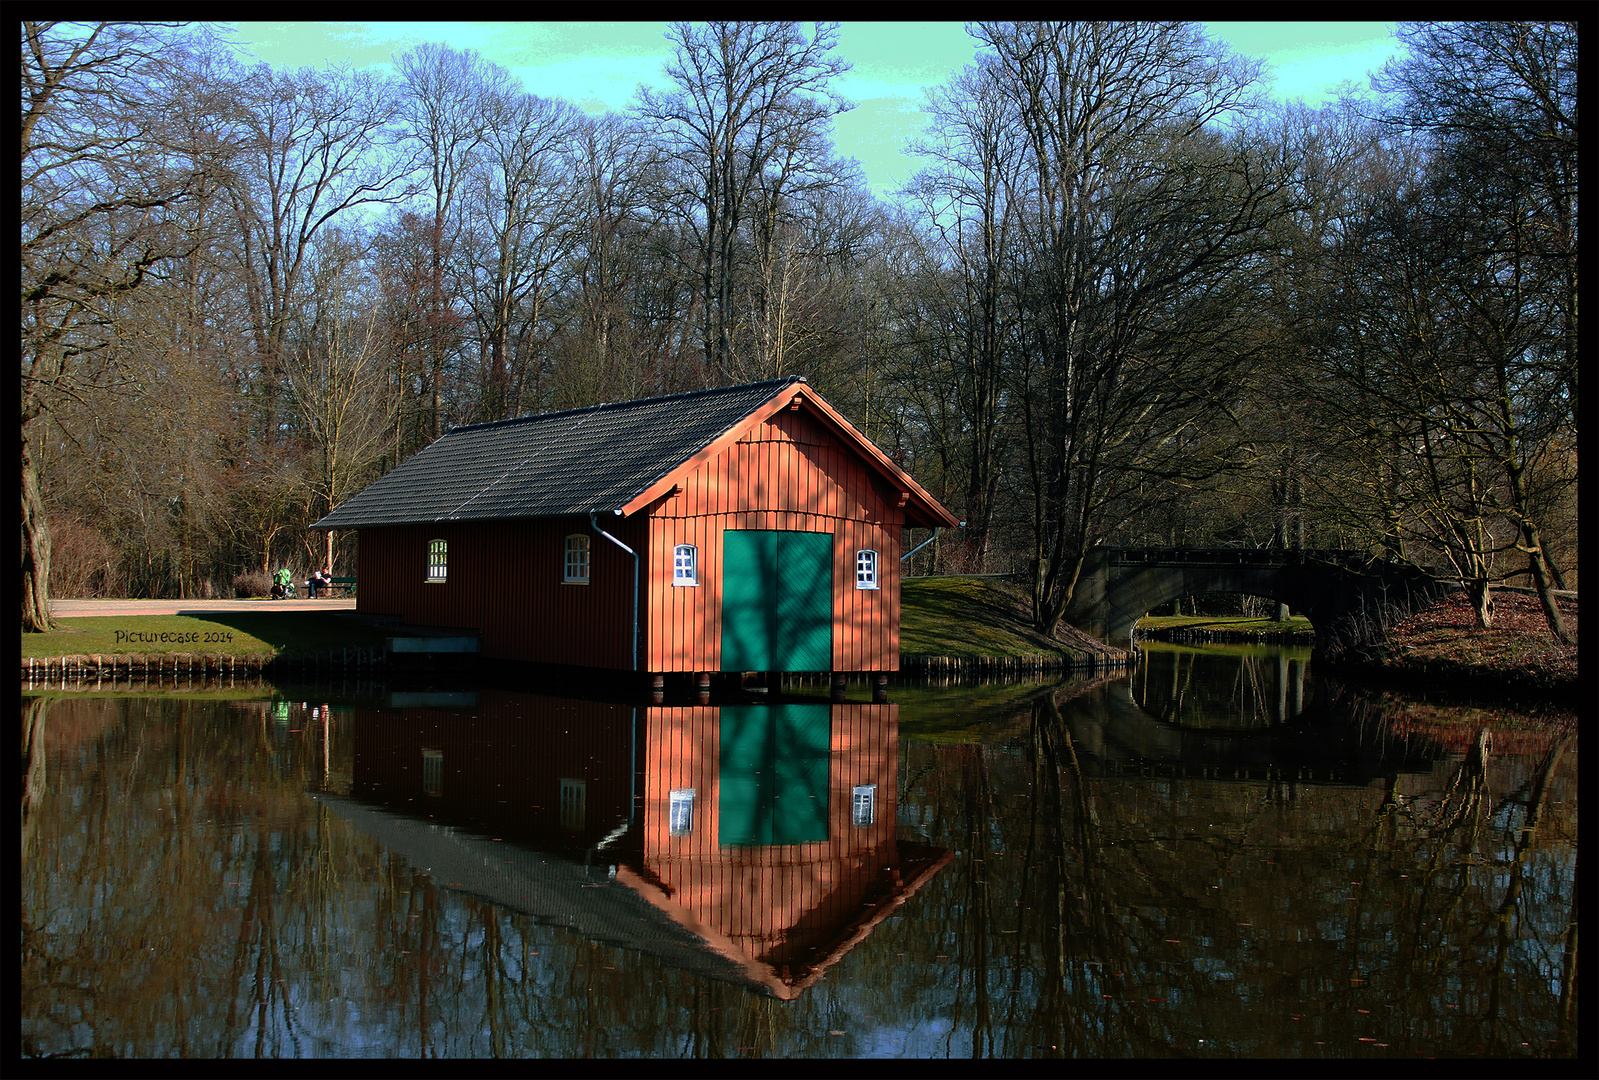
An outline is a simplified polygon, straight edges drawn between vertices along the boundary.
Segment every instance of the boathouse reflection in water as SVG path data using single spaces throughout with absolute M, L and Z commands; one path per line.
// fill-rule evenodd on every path
M 1034 1057 L 1162 1057 L 1177 1053 L 1263 1058 L 1574 1057 L 1578 1039 L 1576 844 L 1580 793 L 1576 717 L 1530 718 L 1375 694 L 1319 675 L 1293 721 L 1238 733 L 1149 715 L 1124 676 L 1088 681 L 894 689 L 899 730 L 882 730 L 880 780 L 851 757 L 876 752 L 849 710 L 789 716 L 606 705 L 476 690 L 408 697 L 377 687 L 281 686 L 276 693 L 25 693 L 21 986 L 23 1055 L 35 1057 Z M 825 798 L 826 841 L 811 838 L 819 817 L 779 813 L 787 801 Z M 765 759 L 797 744 L 801 762 L 781 775 Z M 1242 685 L 1227 664 L 1200 684 Z M 351 797 L 356 775 L 385 800 Z M 744 769 L 742 802 L 726 797 L 736 770 Z M 873 910 L 845 911 L 853 888 Z M 913 900 L 875 918 L 921 882 Z M 676 715 L 681 748 L 665 735 Z
M 357 707 L 353 717 L 353 769 L 349 797 L 325 793 L 317 797 L 434 878 L 438 884 L 604 941 L 653 954 L 675 966 L 787 1000 L 800 994 L 952 858 L 949 851 L 900 835 L 896 823 L 898 740 L 897 705 L 880 703 L 641 706 L 484 689 L 468 709 L 460 695 L 396 695 L 393 708 Z

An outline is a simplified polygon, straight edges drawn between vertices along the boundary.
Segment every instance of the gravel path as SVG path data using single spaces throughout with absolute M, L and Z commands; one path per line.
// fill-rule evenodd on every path
M 51 600 L 51 613 L 60 618 L 179 614 L 190 615 L 223 612 L 250 612 L 254 613 L 313 610 L 330 612 L 355 611 L 357 601 L 353 598 L 275 600 L 267 599 L 197 600 L 86 599 Z

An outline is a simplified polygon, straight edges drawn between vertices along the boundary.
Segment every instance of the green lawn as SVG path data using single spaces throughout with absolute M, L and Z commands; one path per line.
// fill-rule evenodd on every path
M 1141 630 L 1174 629 L 1188 629 L 1248 633 L 1270 633 L 1285 632 L 1310 634 L 1315 631 L 1307 617 L 1293 616 L 1287 621 L 1239 616 L 1144 616 L 1136 626 Z
M 255 613 L 210 613 L 207 618 L 179 615 L 147 615 L 59 619 L 60 629 L 46 633 L 21 635 L 22 658 L 70 655 L 145 655 L 186 653 L 243 657 L 265 657 L 323 652 L 333 649 L 381 647 L 395 631 L 379 629 L 333 613 L 288 611 Z
M 1063 643 L 1033 630 L 1026 622 L 1020 600 L 1000 579 L 968 577 L 909 578 L 902 581 L 900 643 L 901 653 L 915 655 L 1005 657 L 1052 655 L 1076 656 L 1076 652 Z
M 211 613 L 207 616 L 152 615 L 59 619 L 61 629 L 47 633 L 21 635 L 22 658 L 68 655 L 155 654 L 187 653 L 257 657 L 324 652 L 332 649 L 381 647 L 396 631 L 373 627 L 336 612 L 275 611 L 271 612 Z M 1021 599 L 999 579 L 966 577 L 909 578 L 902 583 L 901 652 L 915 655 L 1005 657 L 1076 654 L 1069 645 L 1035 632 L 1025 621 Z M 1269 619 L 1180 616 L 1141 619 L 1141 628 L 1185 627 L 1245 631 L 1312 631 L 1310 621 L 1298 616 L 1284 623 Z

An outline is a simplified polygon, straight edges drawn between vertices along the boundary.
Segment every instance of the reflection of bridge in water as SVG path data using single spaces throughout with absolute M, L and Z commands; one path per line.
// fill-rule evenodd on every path
M 1225 668 L 1235 660 L 1237 675 L 1211 675 L 1210 687 L 1249 686 L 1248 660 L 1278 679 L 1256 679 L 1248 693 L 1216 705 L 1227 693 L 1195 694 L 1186 703 L 1181 689 L 1194 683 L 1184 672 L 1184 659 L 1200 650 L 1171 649 L 1145 653 L 1138 668 L 1126 681 L 1115 680 L 1100 692 L 1061 702 L 1060 710 L 1088 772 L 1104 776 L 1140 776 L 1363 786 L 1401 774 L 1431 772 L 1437 755 L 1420 746 L 1396 746 L 1332 711 L 1332 704 L 1308 681 L 1304 663 L 1289 656 L 1216 655 L 1199 657 L 1206 666 Z M 1164 652 L 1170 662 L 1149 666 L 1149 659 Z
M 1155 607 L 1186 596 L 1219 593 L 1239 593 L 1275 599 L 1308 616 L 1318 632 L 1318 649 L 1326 649 L 1330 642 L 1362 641 L 1370 627 L 1381 625 L 1398 612 L 1410 610 L 1417 602 L 1440 594 L 1443 585 L 1424 571 L 1411 565 L 1374 560 L 1362 552 L 1339 550 L 1196 549 L 1190 548 L 1093 548 L 1086 557 L 1065 620 L 1106 643 L 1126 647 L 1136 622 Z
M 1214 732 L 1250 733 L 1294 721 L 1307 707 L 1309 647 L 1199 647 L 1144 641 L 1139 646 L 1139 661 L 1132 675 L 1131 693 L 1145 712 L 1166 723 Z
M 349 797 L 327 797 L 329 805 L 434 878 L 435 882 L 587 936 L 655 955 L 676 967 L 780 998 L 792 998 L 812 984 L 950 860 L 951 853 L 900 835 L 897 825 L 898 726 L 895 705 L 879 703 L 644 706 L 488 690 L 462 695 L 399 695 L 406 707 L 355 709 L 355 761 Z

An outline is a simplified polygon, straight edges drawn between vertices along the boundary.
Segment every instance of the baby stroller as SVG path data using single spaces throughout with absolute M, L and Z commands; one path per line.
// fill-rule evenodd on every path
M 272 599 L 296 599 L 296 586 L 292 575 L 286 570 L 280 570 L 274 574 L 274 581 L 271 591 Z

